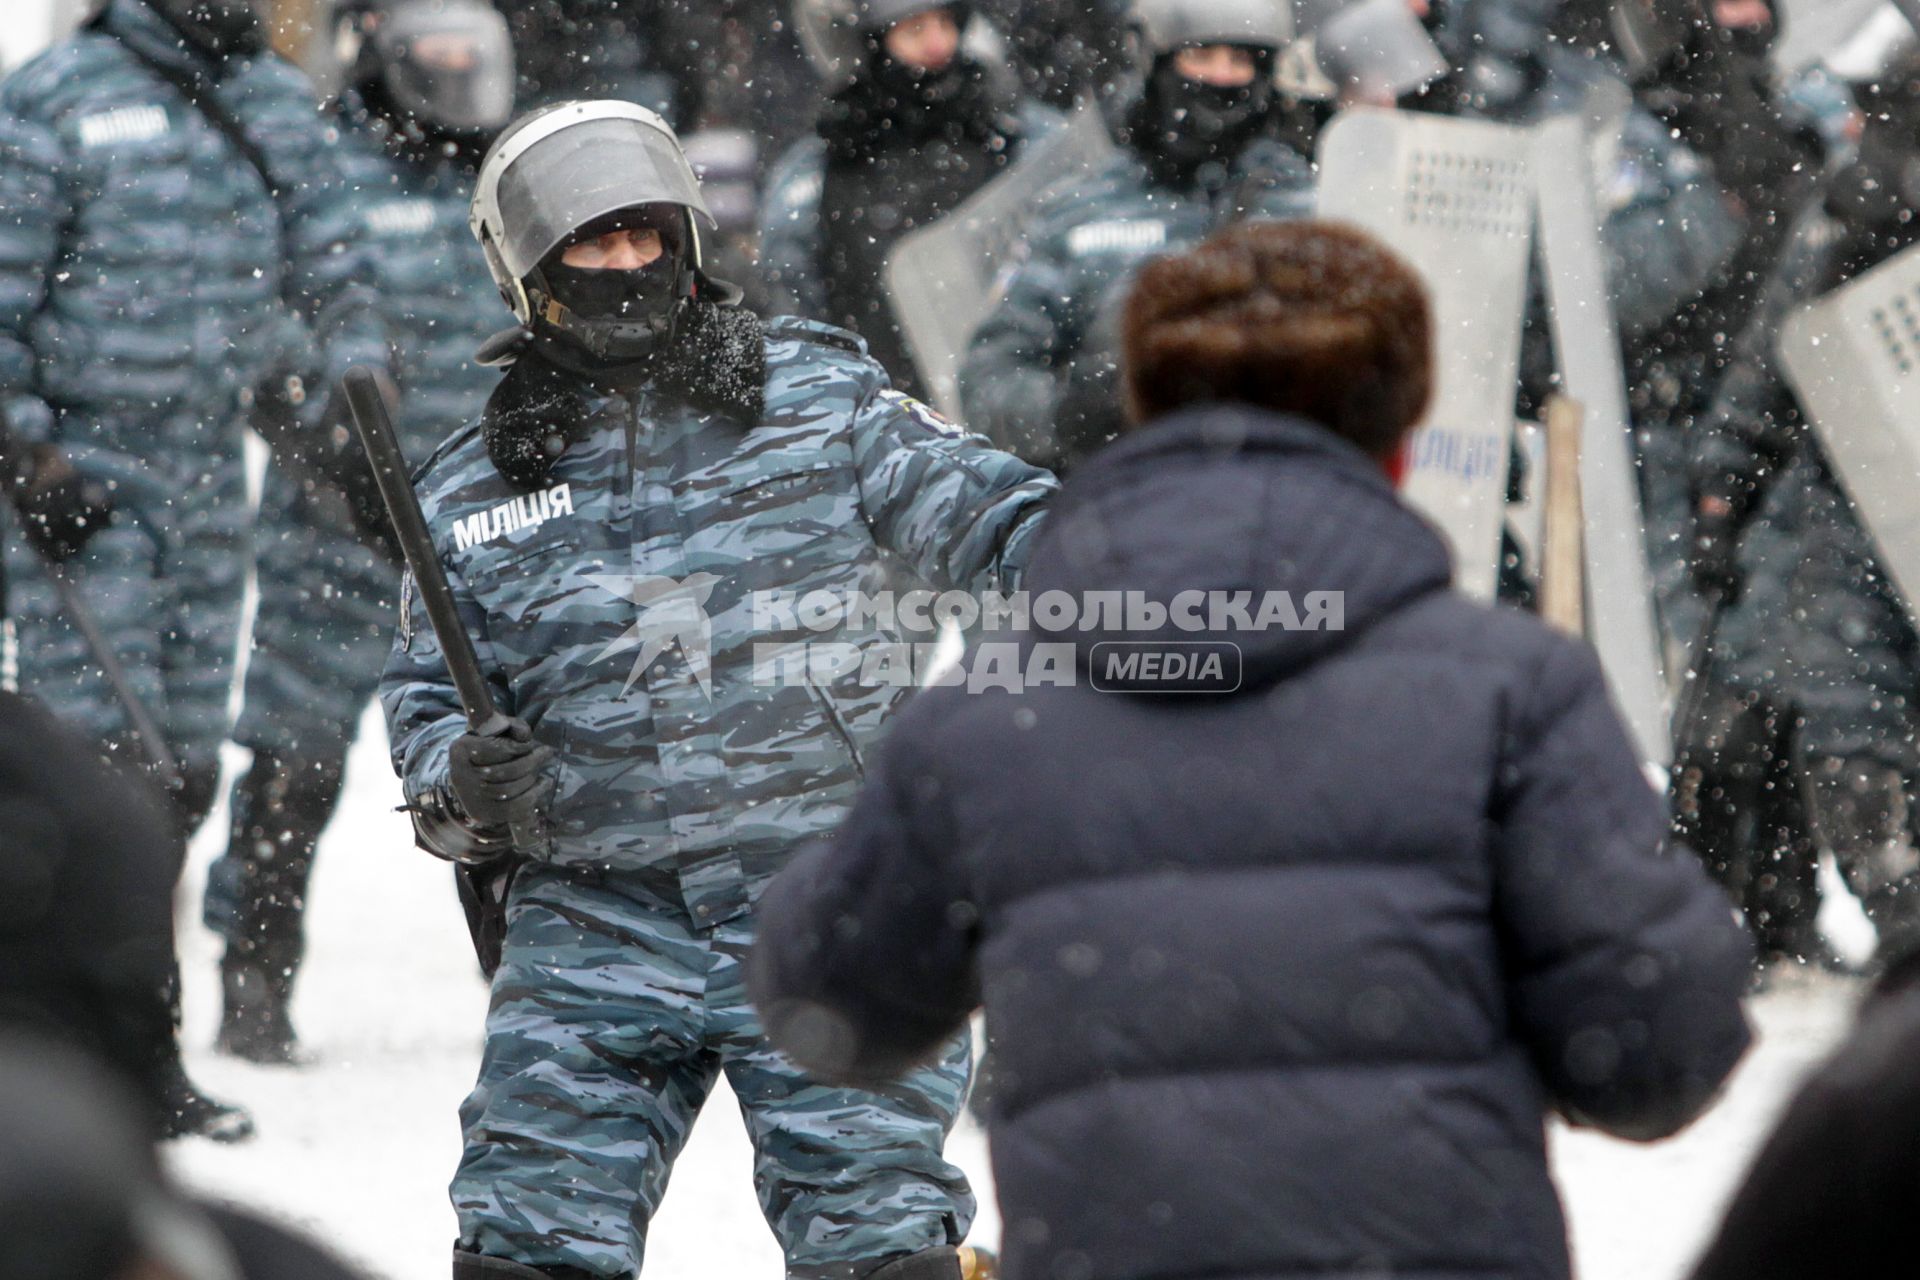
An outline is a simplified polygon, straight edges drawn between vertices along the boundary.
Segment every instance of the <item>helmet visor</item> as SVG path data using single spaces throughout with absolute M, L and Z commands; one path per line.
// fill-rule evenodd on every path
M 397 11 L 375 36 L 389 94 L 400 108 L 412 114 L 421 125 L 443 131 L 482 134 L 497 131 L 511 119 L 514 93 L 514 56 L 506 22 L 498 12 L 486 7 L 461 5 L 435 10 L 423 5 L 411 5 Z
M 598 218 L 636 206 L 661 203 L 683 206 L 713 224 L 693 172 L 670 133 L 631 117 L 590 117 L 543 138 L 513 160 L 500 177 L 496 200 L 505 241 L 496 246 L 506 267 L 515 277 L 524 277 L 552 250 Z

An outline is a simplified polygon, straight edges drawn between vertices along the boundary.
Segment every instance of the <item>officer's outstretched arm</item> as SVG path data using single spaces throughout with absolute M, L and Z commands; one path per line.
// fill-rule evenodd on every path
M 454 796 L 450 775 L 449 748 L 468 728 L 468 721 L 448 671 L 444 654 L 409 578 L 403 581 L 400 622 L 380 684 L 380 697 L 388 728 L 391 754 L 422 848 L 459 862 L 496 847 L 503 851 L 512 844 L 506 832 L 487 829 L 466 820 Z M 502 676 L 486 628 L 485 617 L 460 576 L 448 567 L 448 578 L 464 628 L 471 638 L 482 669 L 488 672 L 496 707 L 512 715 L 511 690 Z
M 17 441 L 23 445 L 49 441 L 55 420 L 51 407 L 35 390 L 36 355 L 30 330 L 43 305 L 60 250 L 60 230 L 73 215 L 68 189 L 59 176 L 76 170 L 54 130 L 17 110 L 12 93 L 0 97 L 0 235 L 0 395 Z
M 1056 428 L 1066 384 L 1064 373 L 1078 349 L 1069 312 L 1073 284 L 1057 257 L 1042 244 L 1011 273 L 999 301 L 976 332 L 959 372 L 959 387 L 965 420 L 999 447 L 1039 466 L 1054 466 L 1062 452 Z
M 1032 535 L 1058 485 L 1054 477 L 954 425 L 926 405 L 888 387 L 875 365 L 875 389 L 864 399 L 853 426 L 852 442 L 859 479 L 862 510 L 877 543 L 901 557 L 924 581 L 939 588 L 979 592 L 1016 590 L 1027 561 Z

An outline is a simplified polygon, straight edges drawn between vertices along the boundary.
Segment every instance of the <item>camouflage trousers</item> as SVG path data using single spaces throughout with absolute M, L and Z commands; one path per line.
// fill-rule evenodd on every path
M 890 1257 L 960 1241 L 971 1223 L 975 1202 L 964 1175 L 942 1156 L 944 1140 L 964 1101 L 971 1069 L 970 1046 L 963 1033 L 935 1063 L 877 1092 L 831 1087 L 810 1079 L 766 1042 L 743 987 L 743 963 L 755 931 L 751 914 L 708 928 L 693 927 L 669 877 L 619 872 L 600 880 L 534 867 L 522 871 L 511 894 L 503 962 L 494 980 L 480 1078 L 461 1110 L 466 1149 L 451 1188 L 463 1248 L 537 1267 L 571 1266 L 604 1277 L 631 1276 L 641 1265 L 647 1224 L 661 1201 L 671 1168 L 705 1099 L 723 1071 L 739 1101 L 755 1153 L 753 1177 L 761 1206 L 785 1253 L 789 1276 L 840 1280 L 862 1274 Z
M 152 497 L 121 488 L 112 520 L 63 569 L 125 671 L 132 692 L 151 714 L 185 773 L 204 776 L 210 788 L 229 723 L 229 700 L 241 625 L 250 519 L 240 465 L 236 461 L 203 474 L 181 475 L 168 498 L 158 496 L 166 484 L 156 478 Z M 132 723 L 93 652 L 60 601 L 44 566 L 14 527 L 4 530 L 9 615 L 17 628 L 20 691 L 44 702 L 59 718 L 94 738 L 131 742 Z
M 296 759 L 345 757 L 362 712 L 376 689 L 396 624 L 397 571 L 347 531 L 345 513 L 328 507 L 332 495 L 311 496 L 277 467 L 268 467 L 254 543 L 258 598 L 242 711 L 232 736 L 242 745 Z

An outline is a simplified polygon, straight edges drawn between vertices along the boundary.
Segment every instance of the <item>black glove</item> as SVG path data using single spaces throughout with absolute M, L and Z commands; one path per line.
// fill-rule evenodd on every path
M 354 536 L 395 565 L 401 566 L 405 560 L 391 529 L 377 483 L 358 440 L 344 394 L 331 396 L 316 423 L 302 408 L 308 400 L 302 378 L 281 371 L 267 377 L 255 388 L 251 424 L 272 449 L 276 461 L 308 486 L 337 495 Z M 382 379 L 381 388 L 391 414 L 398 407 L 399 393 L 391 379 Z
M 396 566 L 404 566 L 404 555 L 395 536 L 378 484 L 360 442 L 344 395 L 337 392 L 331 398 L 320 424 L 321 441 L 316 448 L 321 458 L 314 470 L 317 478 L 335 488 L 343 499 L 356 538 Z M 399 396 L 391 381 L 382 380 L 381 388 L 390 414 L 396 413 Z
M 454 741 L 450 749 L 450 781 L 454 793 L 468 819 L 483 826 L 497 828 L 529 828 L 545 814 L 557 784 L 546 768 L 555 756 L 554 748 L 533 741 L 531 728 L 524 721 L 514 717 L 503 735 L 483 736 L 468 731 Z
M 79 553 L 89 540 L 112 521 L 113 510 L 110 490 L 104 482 L 84 476 L 74 468 L 57 446 L 42 444 L 31 447 L 14 479 L 13 500 L 26 537 L 43 556 L 55 563 L 63 563 Z
M 1724 498 L 1701 496 L 1695 500 L 1692 518 L 1692 543 L 1689 569 L 1696 590 L 1727 605 L 1737 601 L 1744 586 L 1744 574 L 1738 558 L 1742 520 L 1737 506 Z

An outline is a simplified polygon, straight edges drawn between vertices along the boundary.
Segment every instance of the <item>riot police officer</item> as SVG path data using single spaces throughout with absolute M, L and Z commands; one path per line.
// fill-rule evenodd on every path
M 258 1062 L 288 1062 L 296 1056 L 289 1005 L 302 952 L 302 913 L 315 846 L 340 794 L 346 755 L 387 645 L 396 575 L 388 558 L 359 538 L 338 493 L 277 464 L 269 469 L 256 536 L 258 598 L 243 709 L 233 736 L 254 758 L 232 791 L 232 832 L 226 854 L 209 868 L 206 923 L 225 939 L 220 1049 Z M 339 230 L 374 253 L 381 309 L 395 338 L 399 428 L 409 455 L 423 459 L 455 423 L 476 416 L 494 378 L 471 357 L 490 329 L 494 286 L 465 229 L 473 178 L 484 148 L 512 113 L 513 63 L 505 20 L 479 0 L 355 0 L 338 13 L 338 47 L 352 53 L 334 111 L 354 200 Z
M 612 1276 L 635 1270 L 673 1158 L 703 1100 L 724 1070 L 750 1117 L 762 1202 L 795 1277 L 959 1278 L 973 1196 L 940 1147 L 963 1096 L 970 1063 L 964 1039 L 949 1043 L 934 1063 L 873 1091 L 826 1088 L 767 1046 L 742 985 L 758 890 L 806 837 L 832 828 L 852 798 L 877 735 L 910 688 L 866 668 L 813 662 L 808 645 L 825 639 L 870 656 L 891 634 L 872 614 L 810 630 L 775 607 L 796 594 L 881 590 L 892 564 L 935 586 L 966 590 L 1015 587 L 1054 482 L 893 389 L 853 335 L 811 322 L 756 317 L 704 270 L 705 202 L 673 133 L 657 115 L 629 103 L 562 103 L 509 126 L 479 170 L 472 226 L 522 329 L 502 348 L 513 362 L 476 423 L 447 440 L 415 481 L 460 616 L 510 728 L 500 737 L 470 733 L 439 638 L 417 600 L 407 608 L 381 685 L 396 765 L 427 848 L 512 873 L 480 1077 L 462 1112 L 467 1144 L 452 1190 L 460 1225 L 456 1277 Z
M 1735 356 L 1735 342 L 1752 322 L 1789 234 L 1815 199 L 1856 115 L 1845 89 L 1815 70 L 1783 78 L 1771 55 L 1782 33 L 1782 16 L 1771 0 L 1640 0 L 1622 11 L 1643 63 L 1633 82 L 1637 98 L 1708 164 L 1741 231 L 1736 248 L 1697 296 L 1627 345 L 1629 388 L 1638 434 L 1654 583 L 1672 652 L 1696 650 L 1725 584 L 1717 581 L 1702 595 L 1690 570 L 1689 460 L 1697 427 Z M 1791 712 L 1767 704 L 1754 689 L 1741 697 L 1699 696 L 1690 688 L 1677 724 L 1676 811 L 1683 835 L 1741 902 L 1764 956 L 1813 956 L 1838 964 L 1814 928 L 1817 886 L 1801 786 L 1792 763 Z M 1701 687 L 1716 684 L 1704 654 L 1691 653 Z M 1712 623 L 1738 629 L 1747 619 L 1737 614 Z
M 1311 211 L 1311 175 L 1304 159 L 1276 138 L 1287 107 L 1275 82 L 1276 63 L 1292 32 L 1288 5 L 1271 0 L 1137 0 L 1131 16 L 1132 83 L 1113 108 L 1119 151 L 1101 172 L 1062 180 L 1037 201 L 1026 230 L 1026 254 L 1003 275 L 997 301 L 975 334 L 959 378 L 967 422 L 1022 457 L 1056 469 L 1067 467 L 1118 433 L 1121 412 L 1116 358 L 1118 304 L 1133 270 L 1150 256 L 1200 240 L 1220 226 L 1245 217 L 1302 217 Z
M 896 385 L 917 395 L 919 380 L 886 292 L 884 268 L 898 238 L 947 214 L 1017 159 L 1029 141 L 1058 122 L 1052 113 L 1021 102 L 1011 78 L 973 56 L 962 44 L 970 6 L 939 0 L 858 0 L 848 11 L 826 0 L 801 0 L 795 12 L 833 90 L 823 107 L 815 136 L 792 148 L 774 172 L 760 219 L 761 268 L 776 310 L 828 321 L 861 334 Z
M 1702 589 L 1727 601 L 1712 652 L 1713 697 L 1727 708 L 1707 723 L 1731 722 L 1752 706 L 1771 711 L 1783 725 L 1775 749 L 1788 752 L 1813 836 L 1829 850 L 1879 932 L 1883 958 L 1920 944 L 1920 862 L 1909 826 L 1920 653 L 1906 604 L 1878 564 L 1876 548 L 1810 430 L 1798 399 L 1778 371 L 1773 344 L 1788 306 L 1826 293 L 1919 243 L 1920 58 L 1910 54 L 1864 97 L 1867 121 L 1858 156 L 1832 178 L 1820 203 L 1797 222 L 1766 290 L 1767 298 L 1742 335 L 1701 433 L 1693 466 L 1694 568 Z
M 247 507 L 241 453 L 254 389 L 283 357 L 287 314 L 298 313 L 319 341 L 317 378 L 388 358 L 385 333 L 371 305 L 369 261 L 348 233 L 350 190 L 306 78 L 268 51 L 264 23 L 245 0 L 108 0 L 83 30 L 9 76 L 0 88 L 0 389 L 14 434 L 29 453 L 28 507 L 45 498 L 27 529 L 95 616 L 179 768 L 170 782 L 179 852 L 214 800 L 247 568 Z M 22 688 L 129 760 L 158 759 L 68 616 L 41 560 L 13 537 L 6 550 Z M 175 1128 L 238 1135 L 244 1118 L 197 1095 L 179 1074 Z

